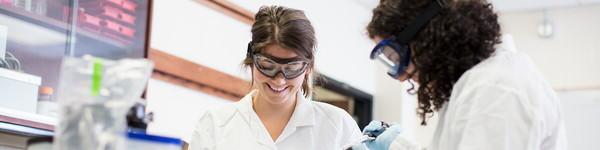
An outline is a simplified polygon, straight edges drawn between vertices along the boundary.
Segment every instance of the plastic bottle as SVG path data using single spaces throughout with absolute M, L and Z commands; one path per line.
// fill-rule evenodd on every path
M 58 117 L 58 106 L 57 102 L 53 100 L 52 96 L 54 91 L 53 88 L 44 86 L 39 89 L 38 101 L 37 108 L 37 113 L 43 115 L 53 117 Z

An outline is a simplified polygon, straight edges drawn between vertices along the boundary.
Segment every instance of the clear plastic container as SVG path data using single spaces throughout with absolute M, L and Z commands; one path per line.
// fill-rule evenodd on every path
M 182 150 L 182 141 L 179 139 L 153 135 L 149 135 L 144 133 L 130 133 L 132 132 L 128 133 L 127 144 L 127 150 Z
M 40 88 L 38 98 L 37 109 L 37 113 L 43 115 L 53 117 L 58 117 L 58 103 L 52 99 L 52 96 L 54 92 L 53 88 L 44 86 Z

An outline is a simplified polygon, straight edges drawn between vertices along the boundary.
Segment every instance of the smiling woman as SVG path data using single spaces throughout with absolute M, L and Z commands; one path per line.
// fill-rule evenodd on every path
M 242 64 L 252 70 L 252 84 L 253 90 L 238 102 L 228 106 L 208 111 L 200 120 L 193 135 L 190 146 L 190 150 L 207 149 L 278 149 L 282 150 L 291 149 L 340 149 L 359 139 L 361 134 L 356 123 L 348 113 L 341 109 L 331 105 L 310 100 L 312 91 L 312 73 L 314 69 L 314 52 L 316 42 L 314 29 L 303 11 L 279 6 L 267 6 L 261 8 L 255 17 L 256 21 L 252 27 L 252 40 L 248 45 L 246 57 Z

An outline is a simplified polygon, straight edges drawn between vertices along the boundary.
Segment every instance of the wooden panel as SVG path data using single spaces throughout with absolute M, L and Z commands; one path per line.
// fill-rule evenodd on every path
M 229 99 L 237 99 L 241 98 L 251 90 L 251 86 L 250 82 L 228 74 L 192 62 L 166 53 L 155 49 L 150 49 L 148 58 L 155 62 L 155 71 L 163 74 L 171 76 L 171 80 L 166 78 L 168 77 L 160 76 L 160 74 L 155 74 L 154 77 L 167 81 L 173 81 L 173 83 L 187 87 L 191 87 L 198 90 Z
M 231 75 L 183 59 L 163 52 L 157 49 L 149 48 L 147 57 L 155 63 L 155 70 L 152 75 L 152 78 L 160 80 L 198 91 L 215 96 L 234 101 L 237 101 L 250 91 L 251 87 L 250 82 L 241 79 Z M 249 25 L 251 25 L 254 21 L 254 13 L 249 11 L 230 2 L 221 0 L 194 0 L 197 2 L 208 7 Z
M 147 57 L 155 62 L 155 70 L 152 76 L 153 78 L 205 93 L 234 101 L 241 99 L 245 94 L 249 92 L 251 87 L 249 82 L 216 70 L 183 59 L 163 52 L 162 51 L 150 48 Z M 250 25 L 254 22 L 253 13 L 228 1 L 216 0 L 194 0 L 197 2 L 210 8 L 220 12 L 242 22 Z
M 254 13 L 251 12 L 235 4 L 228 1 L 222 0 L 194 0 L 197 2 L 210 8 L 220 12 L 244 23 L 251 25 L 254 21 Z
M 209 87 L 205 85 L 191 81 L 180 78 L 157 71 L 156 71 L 152 73 L 152 78 L 163 81 L 173 84 L 177 85 L 200 92 L 219 97 L 229 100 L 234 101 L 239 101 L 242 97 L 235 95 L 233 95 L 225 91 L 220 90 L 215 88 Z

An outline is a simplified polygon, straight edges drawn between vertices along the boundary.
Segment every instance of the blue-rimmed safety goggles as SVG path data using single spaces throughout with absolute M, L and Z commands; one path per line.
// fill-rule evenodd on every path
M 409 65 L 411 57 L 411 50 L 409 44 L 416 34 L 433 18 L 441 11 L 446 4 L 443 0 L 435 0 L 430 4 L 428 5 L 424 12 L 416 17 L 414 21 L 409 23 L 397 36 L 393 36 L 385 39 L 379 42 L 372 51 L 370 57 L 373 60 L 377 60 L 385 65 L 389 69 L 388 73 L 391 77 L 396 79 L 405 73 Z
M 388 74 L 393 78 L 397 78 L 406 72 L 410 61 L 410 56 L 411 54 L 410 49 L 407 45 L 405 46 L 396 42 L 394 37 L 386 39 L 379 42 L 371 52 L 370 59 L 375 60 L 382 63 L 388 70 Z

